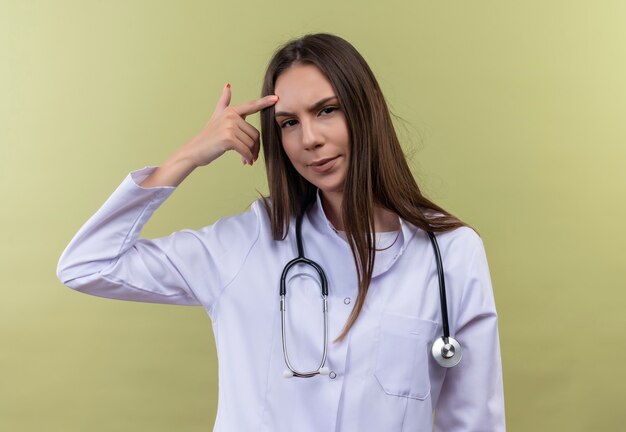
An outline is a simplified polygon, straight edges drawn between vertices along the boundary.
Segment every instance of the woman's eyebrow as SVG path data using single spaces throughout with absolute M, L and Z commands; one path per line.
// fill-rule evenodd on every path
M 333 95 L 333 96 L 326 97 L 320 100 L 315 103 L 309 108 L 308 109 L 309 113 L 314 111 L 323 104 L 330 100 L 337 99 L 337 96 Z M 276 113 L 275 112 L 275 117 L 284 116 L 290 116 L 294 115 L 294 114 L 290 112 L 281 111 Z

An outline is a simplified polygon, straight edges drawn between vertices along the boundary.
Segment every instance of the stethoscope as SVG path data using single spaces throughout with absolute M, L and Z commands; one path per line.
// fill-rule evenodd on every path
M 328 307 L 327 303 L 328 291 L 328 285 L 326 276 L 322 268 L 314 261 L 309 259 L 304 256 L 301 234 L 302 214 L 296 218 L 296 236 L 298 256 L 286 264 L 281 275 L 280 286 L 280 300 L 282 345 L 285 362 L 287 366 L 283 374 L 285 378 L 295 377 L 309 378 L 318 374 L 327 375 L 331 372 L 325 365 L 327 357 L 328 345 Z M 295 369 L 289 359 L 287 346 L 285 326 L 286 318 L 286 280 L 289 269 L 298 264 L 303 264 L 314 268 L 319 276 L 321 284 L 321 293 L 323 304 L 324 326 L 324 349 L 319 367 L 315 370 L 303 372 Z M 426 231 L 430 238 L 435 253 L 437 265 L 443 330 L 443 335 L 434 341 L 431 348 L 431 353 L 434 359 L 440 366 L 448 368 L 456 366 L 460 362 L 462 355 L 461 347 L 458 341 L 449 335 L 449 331 L 445 284 L 442 261 L 437 241 L 434 234 L 430 231 Z

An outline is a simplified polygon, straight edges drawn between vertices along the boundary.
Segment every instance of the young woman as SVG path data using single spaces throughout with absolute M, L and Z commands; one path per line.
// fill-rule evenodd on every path
M 150 166 L 130 173 L 101 208 L 84 224 L 61 255 L 56 275 L 69 287 L 88 294 L 125 300 L 203 306 L 212 320 L 219 360 L 219 400 L 215 431 L 474 431 L 503 431 L 505 427 L 502 375 L 496 310 L 485 250 L 480 237 L 473 229 L 423 196 L 407 165 L 379 85 L 364 59 L 351 44 L 337 36 L 325 33 L 307 35 L 280 46 L 268 65 L 260 99 L 232 106 L 230 88 L 227 84 L 206 127 L 158 167 Z M 270 195 L 257 200 L 247 212 L 222 219 L 199 230 L 184 229 L 158 239 L 138 238 L 142 228 L 159 206 L 194 169 L 209 164 L 230 149 L 240 153 L 243 163 L 252 165 L 258 158 L 262 141 Z M 261 134 L 245 120 L 246 116 L 261 111 Z

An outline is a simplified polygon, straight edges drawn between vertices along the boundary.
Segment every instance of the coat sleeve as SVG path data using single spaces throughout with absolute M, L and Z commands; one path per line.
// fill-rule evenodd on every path
M 457 366 L 447 369 L 441 392 L 436 406 L 434 428 L 435 432 L 505 432 L 504 398 L 501 359 L 498 329 L 498 320 L 487 259 L 482 240 L 476 234 L 474 238 L 476 245 L 469 261 L 460 303 L 454 307 L 459 311 L 454 330 L 451 323 L 451 334 L 460 342 L 462 349 L 462 359 Z
M 222 290 L 241 268 L 246 256 L 258 238 L 258 221 L 254 210 L 219 220 L 215 223 L 198 230 L 185 229 L 160 238 L 151 239 L 139 238 L 142 228 L 156 210 L 177 189 L 172 186 L 163 186 L 144 188 L 139 185 L 156 167 L 146 167 L 130 173 L 101 207 L 77 232 L 60 256 L 57 267 L 57 276 L 64 285 L 87 294 L 114 299 L 144 302 L 183 305 L 203 305 L 213 319 L 213 309 Z

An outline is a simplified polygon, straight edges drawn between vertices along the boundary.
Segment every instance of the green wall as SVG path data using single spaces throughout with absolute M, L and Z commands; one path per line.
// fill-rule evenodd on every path
M 200 131 L 210 116 L 225 82 L 232 83 L 233 105 L 259 96 L 263 71 L 273 50 L 282 42 L 307 32 L 330 31 L 346 38 L 360 50 L 376 74 L 394 113 L 416 177 L 428 196 L 481 231 L 488 255 L 499 315 L 508 431 L 622 431 L 626 319 L 622 313 L 626 296 L 626 169 L 626 3 L 622 1 L 384 1 L 249 2 L 171 1 L 2 1 L 0 17 L 0 189 L 3 200 L 0 213 L 0 431 L 208 431 L 213 425 L 217 400 L 217 369 L 211 323 L 203 309 L 117 301 L 83 295 L 63 286 L 54 276 L 59 255 L 81 225 L 93 214 L 131 170 L 162 163 L 176 148 Z M 181 228 L 201 228 L 220 217 L 242 211 L 266 188 L 262 164 L 244 167 L 235 153 L 193 173 L 155 214 L 141 236 L 161 237 Z M 248 119 L 258 128 L 258 114 Z

